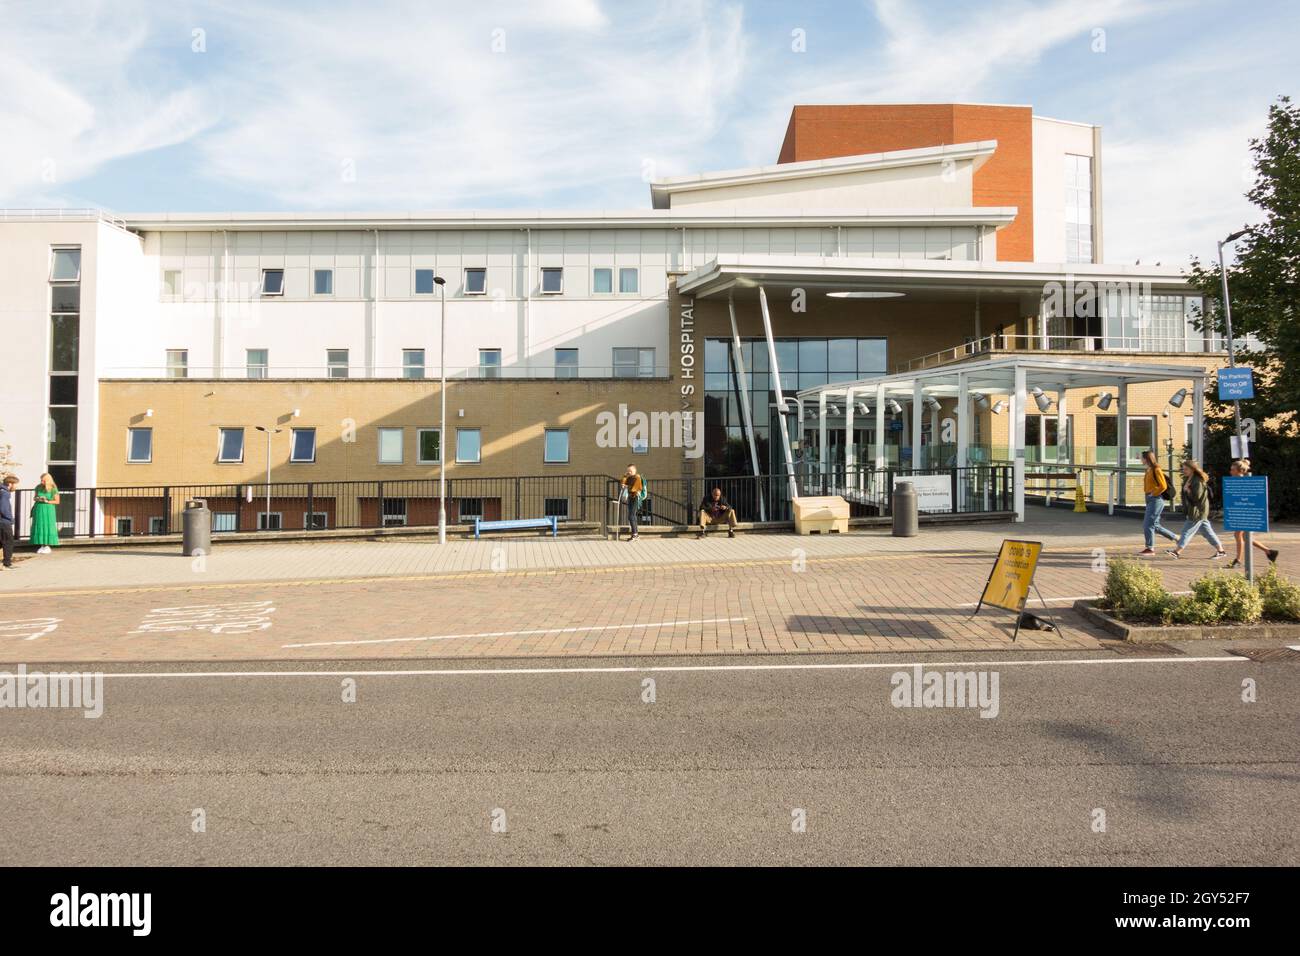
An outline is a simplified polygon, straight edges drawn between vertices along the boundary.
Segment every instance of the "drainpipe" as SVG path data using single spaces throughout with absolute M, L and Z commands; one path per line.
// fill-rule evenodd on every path
M 222 229 L 223 251 L 221 263 L 221 287 L 218 302 L 218 313 L 214 323 L 213 346 L 213 377 L 218 378 L 223 377 L 224 333 L 224 328 L 228 312 L 229 284 L 229 256 L 228 231 Z
M 531 244 L 531 229 L 526 226 L 526 258 L 524 284 L 524 309 L 523 330 L 524 362 L 526 370 L 530 366 L 529 343 L 529 334 L 531 318 L 531 279 L 532 273 Z M 578 373 L 581 377 L 581 357 L 579 357 L 579 366 Z

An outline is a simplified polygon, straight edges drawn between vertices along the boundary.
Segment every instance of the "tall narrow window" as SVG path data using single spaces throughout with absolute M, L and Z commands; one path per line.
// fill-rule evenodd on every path
M 248 379 L 264 379 L 268 377 L 269 369 L 269 352 L 265 349 L 247 349 L 246 354 L 246 370 Z
M 479 369 L 481 378 L 499 378 L 501 374 L 501 349 L 479 349 Z
M 66 490 L 76 487 L 76 463 L 78 452 L 77 430 L 79 383 L 80 287 L 81 248 L 77 247 L 51 248 L 50 283 L 50 352 L 47 423 L 47 469 L 58 486 Z M 62 523 L 67 506 L 60 506 L 58 520 Z
M 425 349 L 404 349 L 403 354 L 403 377 L 409 379 L 423 379 L 425 375 Z
M 1066 263 L 1089 263 L 1093 261 L 1092 190 L 1092 157 L 1068 154 L 1064 157 L 1065 167 L 1064 175 L 1065 197 Z

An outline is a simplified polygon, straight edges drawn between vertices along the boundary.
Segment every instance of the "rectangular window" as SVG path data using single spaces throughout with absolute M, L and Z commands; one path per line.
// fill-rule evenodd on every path
M 560 379 L 579 378 L 579 367 L 578 360 L 579 350 L 575 348 L 556 348 L 555 353 L 555 378 Z
M 651 348 L 613 348 L 613 377 L 655 377 L 655 350 Z
M 282 296 L 284 291 L 284 269 L 263 269 L 261 295 L 266 296 Z
M 259 531 L 278 531 L 282 530 L 282 517 L 281 513 L 275 512 L 258 512 L 257 525 Z
M 425 349 L 405 349 L 403 353 L 403 377 L 407 379 L 423 379 L 425 375 Z
M 51 374 L 49 378 L 50 385 L 49 402 L 50 406 L 70 406 L 77 405 L 79 376 L 63 374 Z
M 418 461 L 423 464 L 436 463 L 441 460 L 440 437 L 440 430 L 436 428 L 420 428 L 418 432 Z
M 72 284 L 68 285 L 51 285 L 51 312 L 55 314 L 72 314 L 80 312 L 80 292 L 81 288 L 79 284 Z
M 464 273 L 464 295 L 482 295 L 486 293 L 486 268 L 465 268 Z
M 166 378 L 182 379 L 187 377 L 188 369 L 188 351 L 184 349 L 166 350 Z
M 407 509 L 407 502 L 405 498 L 384 498 L 381 505 L 382 523 L 383 527 L 404 526 L 408 524 Z
M 544 501 L 544 517 L 554 517 L 561 521 L 568 519 L 568 510 L 569 502 L 567 498 L 559 497 L 561 498 L 546 498 Z
M 593 277 L 592 292 L 595 294 L 609 294 L 613 292 L 613 270 L 610 268 L 597 268 L 593 270 Z
M 76 441 L 77 407 L 50 407 L 48 414 L 49 447 L 48 460 L 52 462 L 74 462 L 76 455 Z
M 546 294 L 561 294 L 563 290 L 563 269 L 559 267 L 547 267 L 541 269 L 541 293 Z
M 327 365 L 328 377 L 344 379 L 349 377 L 349 349 L 327 349 Z
M 482 498 L 461 498 L 458 502 L 458 515 L 461 522 L 483 517 Z
M 77 248 L 56 248 L 52 250 L 50 281 L 79 281 L 80 275 L 81 249 Z
M 291 433 L 291 462 L 314 462 L 316 455 L 316 428 L 292 428 Z
M 636 294 L 639 290 L 639 271 L 635 268 L 619 268 L 619 294 Z
M 1091 263 L 1093 258 L 1092 248 L 1093 240 L 1092 217 L 1092 157 L 1067 154 L 1064 158 L 1066 257 L 1068 263 Z
M 384 464 L 401 464 L 403 460 L 403 428 L 379 428 L 378 433 L 378 462 Z
M 149 534 L 154 535 L 160 535 L 165 533 L 165 519 L 160 516 L 154 516 L 149 518 Z
M 326 296 L 333 295 L 334 290 L 333 283 L 333 270 L 329 269 L 315 269 L 313 275 L 313 293 L 316 295 Z
M 415 293 L 420 295 L 427 294 L 433 294 L 435 290 L 434 270 L 430 269 L 415 269 Z
M 569 463 L 569 429 L 546 429 L 544 436 L 544 463 Z
M 236 512 L 213 512 L 212 519 L 212 530 L 214 533 L 221 532 L 233 532 L 237 530 L 238 524 L 238 516 Z
M 235 463 L 243 461 L 244 449 L 244 428 L 219 428 L 219 437 L 218 462 Z
M 133 519 L 130 517 L 118 517 L 115 522 L 117 536 L 128 537 L 133 534 Z
M 327 512 L 304 512 L 304 528 L 307 530 L 326 530 L 328 527 L 328 516 Z
M 128 428 L 128 454 L 127 461 L 133 463 L 149 463 L 152 459 L 152 428 Z
M 56 315 L 51 317 L 51 372 L 77 372 L 79 357 L 79 315 Z
M 265 349 L 247 349 L 246 354 L 246 363 L 247 379 L 264 379 L 268 377 L 269 369 L 269 351 Z
M 164 293 L 169 296 L 179 296 L 183 290 L 182 270 L 164 270 L 163 275 L 163 283 Z
M 480 378 L 499 378 L 501 373 L 501 349 L 479 349 L 479 362 Z
M 481 430 L 477 428 L 457 428 L 456 461 L 460 463 L 477 463 L 481 461 Z
M 1133 465 L 1141 463 L 1141 456 L 1143 452 L 1150 450 L 1158 451 L 1157 442 L 1156 419 L 1152 417 L 1132 417 L 1128 418 L 1129 446 L 1128 464 Z

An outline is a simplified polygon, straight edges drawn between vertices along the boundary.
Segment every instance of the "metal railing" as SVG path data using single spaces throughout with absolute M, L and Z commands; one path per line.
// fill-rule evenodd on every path
M 364 379 L 371 378 L 437 381 L 441 373 L 437 366 L 379 366 L 368 369 L 363 366 L 333 366 L 323 363 L 318 365 L 296 366 L 257 366 L 235 365 L 221 367 L 209 366 L 129 366 L 105 368 L 101 377 L 112 379 L 227 379 L 231 380 L 300 379 Z M 667 366 L 646 367 L 537 364 L 533 366 L 481 366 L 447 367 L 446 376 L 451 381 L 488 380 L 647 379 L 666 379 L 670 373 Z
M 1030 352 L 1059 351 L 1121 353 L 1144 352 L 1161 352 L 1195 354 L 1222 352 L 1225 347 L 1217 338 L 1208 340 L 1191 337 L 1164 338 L 1144 335 L 1119 337 L 1107 335 L 1053 335 L 995 334 L 972 339 L 962 344 L 934 352 L 900 363 L 895 367 L 898 373 L 917 371 L 946 364 L 979 355 L 997 352 Z

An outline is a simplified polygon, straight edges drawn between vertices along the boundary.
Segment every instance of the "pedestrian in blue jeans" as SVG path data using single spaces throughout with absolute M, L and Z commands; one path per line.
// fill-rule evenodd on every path
M 1199 532 L 1216 548 L 1212 560 L 1222 559 L 1226 554 L 1217 535 L 1214 530 L 1209 516 L 1210 506 L 1209 483 L 1208 476 L 1196 460 L 1188 459 L 1183 464 L 1181 469 L 1184 480 L 1182 489 L 1186 522 L 1175 547 L 1166 552 L 1177 559 L 1193 536 Z
M 1157 533 L 1173 541 L 1178 540 L 1176 535 L 1161 525 L 1160 516 L 1166 506 L 1172 499 L 1172 493 L 1168 482 L 1160 466 L 1155 451 L 1147 450 L 1141 456 L 1147 468 L 1144 478 L 1145 508 L 1143 526 L 1145 546 L 1138 556 L 1154 556 L 1154 538 Z

